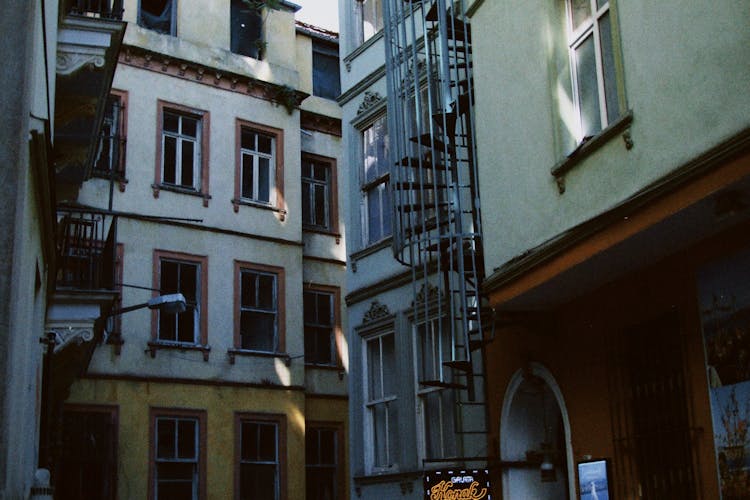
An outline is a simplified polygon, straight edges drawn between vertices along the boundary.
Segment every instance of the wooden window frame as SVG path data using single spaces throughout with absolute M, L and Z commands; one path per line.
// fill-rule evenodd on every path
M 345 491 L 346 472 L 345 463 L 345 454 L 346 440 L 344 424 L 342 422 L 320 421 L 306 421 L 305 427 L 306 433 L 313 429 L 327 429 L 334 430 L 336 434 L 337 447 L 336 452 L 336 464 L 335 475 L 336 493 L 335 500 L 342 500 L 346 498 Z M 307 474 L 307 469 L 309 465 L 305 459 L 305 468 Z
M 155 468 L 156 460 L 156 421 L 158 417 L 175 418 L 189 418 L 198 420 L 198 444 L 199 448 L 198 453 L 198 500 L 205 500 L 207 497 L 207 413 L 205 410 L 193 409 L 187 409 L 171 407 L 150 407 L 149 412 L 149 456 L 148 461 L 149 465 L 148 480 L 148 500 L 154 500 L 156 496 L 155 494 L 156 482 L 156 472 Z
M 332 328 L 333 344 L 335 352 L 334 354 L 335 358 L 331 364 L 308 363 L 306 359 L 305 364 L 309 366 L 323 368 L 334 368 L 339 369 L 343 366 L 342 361 L 342 353 L 345 352 L 346 342 L 341 324 L 341 292 L 340 288 L 334 286 L 310 283 L 304 283 L 303 292 L 314 292 L 323 293 L 331 295 L 332 299 L 333 319 Z M 304 318 L 303 320 L 303 331 L 304 329 Z
M 124 192 L 127 184 L 126 175 L 126 156 L 127 134 L 128 108 L 128 103 L 129 95 L 128 91 L 116 89 L 111 89 L 110 96 L 116 96 L 119 100 L 119 111 L 118 120 L 116 124 L 116 139 L 118 148 L 117 157 L 114 167 L 115 172 L 112 180 L 117 183 L 120 192 Z M 110 179 L 110 174 L 99 169 L 94 169 L 93 173 L 98 177 Z
M 234 349 L 230 349 L 230 356 L 237 354 L 280 355 L 285 357 L 285 315 L 285 277 L 284 268 L 280 267 L 235 260 L 234 271 Z M 267 274 L 274 274 L 276 278 L 276 302 L 277 347 L 276 351 L 260 351 L 243 349 L 240 332 L 241 320 L 241 298 L 242 288 L 241 277 L 243 271 L 257 272 Z
M 337 163 L 334 158 L 303 152 L 302 155 L 302 161 L 309 161 L 321 164 L 326 164 L 329 172 L 328 193 L 328 198 L 326 201 L 328 213 L 328 227 L 324 227 L 306 224 L 303 222 L 303 231 L 315 232 L 334 235 L 338 238 L 340 237 L 338 193 Z M 301 207 L 304 212 L 306 207 Z
M 240 500 L 241 442 L 242 423 L 245 421 L 264 423 L 274 423 L 277 427 L 277 457 L 279 470 L 278 473 L 278 487 L 279 485 L 277 500 L 287 500 L 288 490 L 288 473 L 287 469 L 288 463 L 287 457 L 288 453 L 287 446 L 287 417 L 283 414 L 246 412 L 235 412 L 235 421 L 234 438 L 235 442 L 234 461 L 234 496 L 235 500 Z
M 372 179 L 368 180 L 366 176 L 365 165 L 366 154 L 365 135 L 368 130 L 374 127 L 377 122 L 384 120 L 386 131 L 385 139 L 389 135 L 388 126 L 387 115 L 383 114 L 377 116 L 360 129 L 360 170 L 359 168 L 362 211 L 362 240 L 364 248 L 376 245 L 385 240 L 392 237 L 395 221 L 390 211 L 386 209 L 388 204 L 386 199 L 382 197 L 389 191 L 390 175 L 389 171 L 381 173 Z M 381 214 L 381 225 L 379 237 L 371 240 L 370 236 L 369 199 L 372 193 L 377 193 L 380 198 L 379 203 Z M 385 219 L 386 214 L 390 219 L 390 232 L 386 232 L 382 223 Z M 388 157 L 383 160 L 389 162 Z
M 203 352 L 204 361 L 208 361 L 208 354 L 211 350 L 208 346 L 208 320 L 207 316 L 208 292 L 208 257 L 164 250 L 155 249 L 153 255 L 153 275 L 152 279 L 153 297 L 159 296 L 161 260 L 165 259 L 199 265 L 198 277 L 200 281 L 199 298 L 199 319 L 198 323 L 199 331 L 199 342 L 195 344 L 162 341 L 158 339 L 159 310 L 151 310 L 151 340 L 148 344 L 150 355 L 154 358 L 156 349 L 196 349 Z
M 152 190 L 154 198 L 158 198 L 161 190 L 197 196 L 203 198 L 203 206 L 207 207 L 211 198 L 209 189 L 210 125 L 210 112 L 166 101 L 157 99 L 155 172 Z M 195 177 L 201 182 L 198 190 L 163 184 L 162 180 L 163 158 L 164 114 L 165 110 L 181 115 L 187 115 L 199 119 L 200 137 L 196 141 L 200 148 L 200 160 L 197 166 L 200 170 L 199 175 Z
M 99 413 L 106 414 L 110 416 L 114 431 L 112 438 L 113 447 L 112 454 L 114 462 L 113 465 L 112 484 L 113 500 L 117 500 L 118 496 L 117 494 L 118 490 L 117 482 L 118 478 L 119 436 L 119 405 L 113 405 L 83 404 L 68 403 L 64 403 L 63 408 L 63 413 L 68 412 L 91 413 Z
M 235 214 L 239 211 L 240 206 L 249 206 L 274 210 L 282 214 L 282 220 L 286 212 L 284 208 L 284 131 L 280 129 L 244 120 L 237 118 L 235 126 L 235 180 L 234 198 L 231 200 Z M 243 151 L 241 141 L 243 127 L 272 137 L 274 141 L 274 155 L 275 179 L 274 193 L 270 196 L 272 200 L 268 203 L 251 200 L 242 197 L 242 159 Z

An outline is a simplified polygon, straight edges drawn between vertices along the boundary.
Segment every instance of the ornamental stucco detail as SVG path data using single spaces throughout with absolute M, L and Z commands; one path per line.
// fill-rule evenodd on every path
M 387 306 L 383 304 L 376 300 L 372 302 L 370 309 L 365 313 L 363 319 L 363 323 L 367 323 L 390 316 L 390 312 Z
M 360 105 L 357 111 L 357 115 L 361 114 L 379 104 L 383 99 L 383 98 L 379 93 L 371 91 L 366 91 L 364 95 L 363 101 Z

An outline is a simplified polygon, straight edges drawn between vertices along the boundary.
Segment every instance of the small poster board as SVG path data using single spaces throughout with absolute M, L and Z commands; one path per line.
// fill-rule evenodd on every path
M 450 500 L 455 499 L 480 500 L 492 500 L 489 472 L 485 469 L 471 469 L 467 470 L 451 469 L 427 471 L 424 476 L 424 500 Z
M 611 496 L 610 493 L 610 465 L 608 459 L 596 459 L 578 462 L 577 466 L 579 490 L 581 500 L 609 500 Z

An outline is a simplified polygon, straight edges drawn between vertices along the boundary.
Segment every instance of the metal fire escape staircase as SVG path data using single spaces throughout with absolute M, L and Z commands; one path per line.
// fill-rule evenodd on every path
M 444 346 L 443 363 L 435 380 L 418 380 L 422 387 L 434 387 L 456 391 L 456 434 L 463 435 L 464 444 L 472 433 L 480 444 L 487 431 L 484 348 L 494 335 L 494 316 L 479 288 L 486 273 L 484 267 L 473 114 L 473 86 L 470 25 L 466 18 L 463 0 L 384 0 L 387 81 L 388 85 L 388 132 L 391 167 L 390 179 L 394 208 L 393 250 L 396 259 L 411 268 L 414 297 L 414 323 L 418 325 L 437 318 L 440 338 L 450 339 L 449 346 Z

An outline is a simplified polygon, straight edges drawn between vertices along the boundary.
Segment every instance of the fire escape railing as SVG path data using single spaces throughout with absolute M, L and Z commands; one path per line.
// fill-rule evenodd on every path
M 116 217 L 98 211 L 74 208 L 57 208 L 57 277 L 56 284 L 58 289 L 97 290 L 116 290 Z
M 122 20 L 123 14 L 123 0 L 64 0 L 64 12 L 68 14 L 97 17 L 105 19 Z
M 413 315 L 416 325 L 439 317 L 440 337 L 450 339 L 450 357 L 443 364 L 438 380 L 420 380 L 419 385 L 459 391 L 459 405 L 484 405 L 486 415 L 482 348 L 493 337 L 494 315 L 480 289 L 485 274 L 483 252 L 473 111 L 473 70 L 470 27 L 463 0 L 384 0 L 384 8 L 387 82 L 388 86 L 388 127 L 394 224 L 393 247 L 395 259 L 412 268 L 412 285 L 415 299 Z

